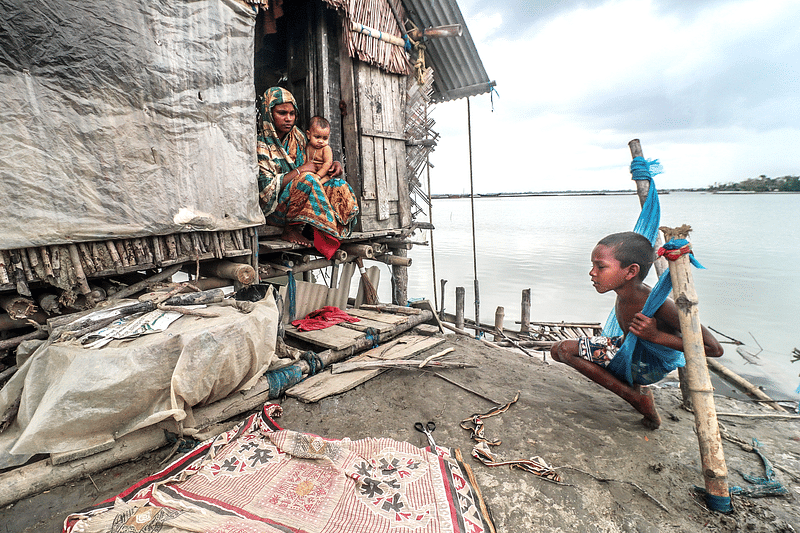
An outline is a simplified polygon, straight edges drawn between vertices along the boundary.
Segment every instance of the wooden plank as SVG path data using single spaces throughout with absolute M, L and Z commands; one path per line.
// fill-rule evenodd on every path
M 386 163 L 386 145 L 392 142 L 384 139 L 374 138 L 374 157 L 376 188 L 377 212 L 376 217 L 378 221 L 387 220 L 390 215 L 389 204 L 390 198 L 389 175 L 389 170 Z
M 359 117 L 358 100 L 355 90 L 355 75 L 353 62 L 344 46 L 339 46 L 340 79 L 341 87 L 341 99 L 344 103 L 344 107 L 342 119 L 344 159 L 345 171 L 348 182 L 359 197 L 363 193 L 363 179 L 360 158 L 360 147 L 358 131 Z
M 387 139 L 375 138 L 375 164 L 377 211 L 377 220 L 381 221 L 390 218 L 389 203 L 391 199 L 393 171 L 393 160 L 386 155 L 394 141 Z M 373 68 L 373 96 L 376 100 L 373 109 L 374 114 L 372 127 L 376 130 L 390 130 L 392 123 L 392 113 L 394 102 L 391 93 L 391 75 L 383 72 L 378 69 Z
M 286 334 L 298 339 L 323 347 L 327 349 L 340 350 L 347 348 L 355 344 L 358 339 L 366 335 L 362 332 L 336 325 L 325 329 L 305 332 L 298 331 L 297 328 L 291 325 L 287 325 L 285 329 Z
M 310 377 L 286 391 L 286 395 L 304 402 L 315 402 L 329 396 L 342 393 L 383 373 L 387 369 L 374 369 L 350 372 L 345 374 L 332 374 L 330 368 L 321 373 Z M 379 346 L 350 359 L 351 361 L 384 360 L 406 359 L 445 342 L 443 338 L 414 335 L 405 335 L 398 338 L 396 344 L 393 340 L 390 347 Z
M 356 88 L 359 128 L 374 129 L 373 123 L 374 119 L 372 109 L 373 105 L 372 86 L 372 78 L 369 66 L 361 62 L 356 62 L 354 69 Z M 375 165 L 374 157 L 375 143 L 373 138 L 359 135 L 361 147 L 362 193 L 362 200 L 376 200 Z
M 375 329 L 379 333 L 383 333 L 392 329 L 395 324 L 373 320 L 367 318 L 359 317 L 359 322 L 351 323 L 344 322 L 338 325 L 351 329 L 363 332 L 369 328 Z M 349 311 L 353 310 L 347 310 L 348 314 L 355 315 Z
M 391 313 L 386 313 L 365 309 L 347 309 L 348 313 L 359 318 L 368 319 L 373 321 L 391 324 L 397 324 L 406 322 L 408 319 L 408 315 L 403 315 Z

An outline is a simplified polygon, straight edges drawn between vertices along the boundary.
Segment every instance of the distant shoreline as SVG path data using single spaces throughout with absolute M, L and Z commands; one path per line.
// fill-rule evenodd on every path
M 525 197 L 562 196 L 603 196 L 626 195 L 636 195 L 636 190 L 598 190 L 594 191 L 555 191 L 533 192 L 474 193 L 474 198 L 502 198 Z M 662 195 L 671 193 L 684 192 L 733 195 L 754 194 L 798 194 L 794 191 L 717 191 L 706 189 L 667 189 L 658 191 Z M 470 193 L 458 193 L 443 194 L 431 194 L 431 199 L 453 199 L 470 198 Z

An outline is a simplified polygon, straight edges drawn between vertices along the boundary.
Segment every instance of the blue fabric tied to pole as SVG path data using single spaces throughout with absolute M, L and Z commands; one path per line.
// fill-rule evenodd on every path
M 685 365 L 685 358 L 682 352 L 638 338 L 634 333 L 627 333 L 623 344 L 606 369 L 614 375 L 630 384 L 647 385 L 661 380 L 670 372 Z M 648 239 L 653 246 L 656 242 L 660 221 L 660 204 L 656 187 L 651 176 L 661 172 L 661 167 L 657 160 L 647 162 L 643 157 L 637 157 L 632 160 L 631 167 L 632 180 L 648 180 L 650 185 L 648 195 L 633 230 Z M 668 268 L 663 272 L 644 305 L 642 313 L 651 318 L 667 299 L 672 290 L 672 282 Z M 603 328 L 603 335 L 610 337 L 624 335 L 613 308 Z M 668 245 L 680 249 L 686 242 L 680 245 L 671 241 Z

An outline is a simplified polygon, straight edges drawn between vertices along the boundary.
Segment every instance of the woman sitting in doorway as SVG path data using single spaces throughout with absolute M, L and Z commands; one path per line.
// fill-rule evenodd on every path
M 312 161 L 305 161 L 306 136 L 296 125 L 298 111 L 295 99 L 288 90 L 278 87 L 272 87 L 259 99 L 258 136 L 257 152 L 259 169 L 258 181 L 260 204 L 268 224 L 285 227 L 281 239 L 301 245 L 314 246 L 329 259 L 339 246 L 339 239 L 349 236 L 354 226 L 359 209 L 352 189 L 343 178 L 343 169 L 339 162 L 334 162 L 326 178 L 321 179 L 314 174 L 314 165 Z M 302 233 L 306 225 L 311 226 L 313 233 L 313 242 Z

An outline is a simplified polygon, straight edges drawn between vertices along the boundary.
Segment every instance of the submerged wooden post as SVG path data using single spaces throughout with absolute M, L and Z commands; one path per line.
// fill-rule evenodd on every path
M 730 496 L 727 479 L 727 470 L 720 435 L 713 395 L 713 388 L 707 366 L 698 307 L 698 300 L 694 287 L 688 254 L 683 254 L 670 262 L 670 275 L 673 287 L 673 298 L 678 308 L 684 355 L 686 360 L 685 372 L 694 412 L 706 492 L 706 502 L 711 509 L 726 512 L 731 511 Z M 691 230 L 690 226 L 685 225 L 677 228 L 660 227 L 667 241 L 674 239 L 686 239 Z
M 464 316 L 465 294 L 465 287 L 456 287 L 456 304 L 455 323 L 455 327 L 461 330 L 465 329 L 464 328 Z
M 496 309 L 495 318 L 495 323 L 494 325 L 496 333 L 494 336 L 494 340 L 497 341 L 501 340 L 503 337 L 504 323 L 504 307 L 499 305 Z
M 529 288 L 522 291 L 521 308 L 521 321 L 520 332 L 525 333 L 529 332 L 530 328 L 531 288 L 530 290 Z
M 444 320 L 445 302 L 445 286 L 448 280 L 444 279 L 440 279 L 441 287 L 441 306 L 439 310 L 439 314 L 440 320 Z

